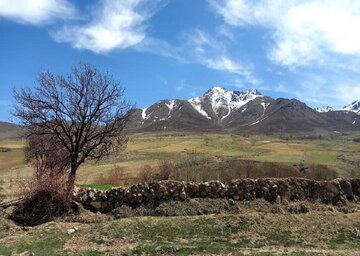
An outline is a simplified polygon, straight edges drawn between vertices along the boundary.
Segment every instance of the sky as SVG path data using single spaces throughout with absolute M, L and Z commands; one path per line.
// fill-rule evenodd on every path
M 243 90 L 254 88 L 271 97 L 297 98 L 312 107 L 329 106 L 340 108 L 360 98 L 360 1 L 355 0 L 78 0 L 0 0 L 0 121 L 11 121 L 10 108 L 13 103 L 12 90 L 16 88 L 36 86 L 39 71 L 47 70 L 56 74 L 68 74 L 74 64 L 89 63 L 104 71 L 110 71 L 126 90 L 126 98 L 143 109 L 161 99 L 187 99 L 202 94 L 213 86 L 221 86 L 231 90 Z

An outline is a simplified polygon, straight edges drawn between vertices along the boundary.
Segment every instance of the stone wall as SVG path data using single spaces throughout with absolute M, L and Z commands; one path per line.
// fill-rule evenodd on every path
M 220 198 L 236 200 L 248 200 L 263 199 L 273 203 L 280 203 L 284 201 L 300 201 L 307 200 L 312 202 L 317 201 L 329 204 L 344 203 L 348 201 L 354 201 L 360 198 L 360 179 L 344 179 L 340 178 L 329 181 L 319 181 L 297 178 L 278 179 L 268 178 L 261 179 L 243 179 L 235 180 L 228 184 L 215 181 L 201 183 L 170 181 L 164 181 L 153 183 L 145 183 L 134 185 L 128 188 L 118 188 L 106 191 L 101 191 L 93 189 L 81 189 L 78 194 L 78 201 L 83 204 L 85 208 L 100 211 L 105 213 L 124 205 L 135 207 L 148 204 L 155 205 L 165 201 L 172 200 L 180 201 L 190 198 Z

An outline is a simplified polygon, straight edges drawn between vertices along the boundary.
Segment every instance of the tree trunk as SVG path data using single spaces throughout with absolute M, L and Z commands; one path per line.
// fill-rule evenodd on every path
M 68 177 L 67 192 L 67 199 L 69 203 L 72 199 L 75 185 L 76 175 L 76 168 L 73 166 L 71 166 L 71 168 L 70 173 Z

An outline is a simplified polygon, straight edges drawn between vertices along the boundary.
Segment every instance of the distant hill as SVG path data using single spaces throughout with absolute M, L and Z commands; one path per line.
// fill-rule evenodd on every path
M 254 89 L 241 92 L 227 90 L 223 88 L 215 86 L 210 89 L 202 95 L 188 100 L 172 99 L 174 100 L 162 100 L 144 109 L 136 109 L 133 113 L 133 120 L 129 128 L 135 131 L 230 131 L 240 132 L 243 131 L 251 133 L 273 133 L 311 131 L 317 130 L 338 131 L 343 131 L 360 130 L 360 122 L 358 122 L 360 115 L 359 109 L 360 105 L 358 101 L 340 110 L 336 110 L 329 107 L 316 109 L 312 109 L 304 103 L 296 99 L 286 99 L 282 98 L 276 99 L 263 95 L 258 90 Z
M 4 122 L 0 121 L 0 139 L 13 139 L 21 137 L 22 133 L 23 133 L 23 129 L 21 126 L 7 122 Z

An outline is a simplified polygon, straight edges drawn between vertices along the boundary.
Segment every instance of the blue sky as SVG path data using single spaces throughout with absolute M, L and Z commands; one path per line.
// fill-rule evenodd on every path
M 266 95 L 276 97 L 298 98 L 312 107 L 327 105 L 340 108 L 360 98 L 360 1 L 354 0 L 197 0 L 82 0 L 76 1 L 60 0 L 0 0 L 0 120 L 9 121 L 9 107 L 12 102 L 12 88 L 35 86 L 38 72 L 45 69 L 60 74 L 68 73 L 72 65 L 87 61 L 102 70 L 108 70 L 119 80 L 126 89 L 127 98 L 143 108 L 161 99 L 181 98 L 186 99 L 201 94 L 212 86 L 219 85 L 232 90 L 242 90 L 256 88 Z

